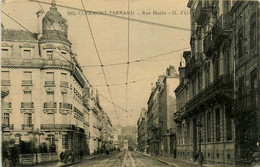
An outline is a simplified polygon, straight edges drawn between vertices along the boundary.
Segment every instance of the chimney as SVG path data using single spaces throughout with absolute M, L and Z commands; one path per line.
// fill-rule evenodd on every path
M 174 66 L 169 65 L 169 66 L 166 70 L 166 75 L 169 76 L 173 77 L 177 75 L 176 71 L 174 67 Z
M 37 17 L 37 28 L 38 40 L 42 35 L 43 31 L 42 30 L 42 26 L 43 12 L 44 14 L 43 10 L 40 10 L 36 13 Z

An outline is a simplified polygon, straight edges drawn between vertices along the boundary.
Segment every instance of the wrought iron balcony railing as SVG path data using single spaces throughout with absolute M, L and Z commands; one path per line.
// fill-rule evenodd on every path
M 14 128 L 14 124 L 7 124 L 3 123 L 2 126 L 2 130 L 5 130 L 3 131 L 8 130 L 13 130 Z
M 220 36 L 220 40 L 223 40 L 221 39 L 222 35 L 228 35 L 229 32 L 231 32 L 231 23 L 230 19 L 231 20 L 229 15 L 227 14 L 222 14 L 218 19 L 212 28 L 212 39 L 214 43 Z
M 32 84 L 32 80 L 22 80 L 22 86 L 31 86 Z
M 34 108 L 34 102 L 21 102 L 21 108 Z
M 55 102 L 45 102 L 44 104 L 44 108 L 57 108 L 57 103 Z
M 33 130 L 34 129 L 34 125 L 32 124 L 22 124 L 22 130 Z
M 71 130 L 75 130 L 75 125 L 69 124 L 41 124 L 41 129 L 49 129 L 47 130 L 52 129 L 60 129 Z
M 2 104 L 4 109 L 11 109 L 12 107 L 12 102 L 5 102 Z
M 45 81 L 45 86 L 50 86 L 51 87 L 55 86 L 55 81 Z
M 4 86 L 10 86 L 11 84 L 10 85 L 10 80 L 1 80 L 1 85 Z
M 69 87 L 68 82 L 64 81 L 60 81 L 60 86 L 63 87 L 68 87 L 68 85 Z
M 68 103 L 59 103 L 59 107 L 63 109 L 68 109 L 72 110 L 72 104 Z
M 197 24 L 201 25 L 201 24 L 205 19 L 207 16 L 207 11 L 211 10 L 210 9 L 210 7 L 208 1 L 204 0 L 203 1 L 199 0 L 198 3 L 198 5 L 196 9 L 195 8 L 194 16 L 195 20 L 197 23 Z
M 223 93 L 225 97 L 232 98 L 233 86 L 232 88 L 233 80 L 233 76 L 230 74 L 224 74 L 220 76 L 219 77 L 219 78 L 214 81 L 207 86 L 189 100 L 185 105 L 185 113 L 191 111 L 202 104 L 215 97 L 220 98 L 223 100 L 224 100 L 223 96 L 216 96 Z
M 200 67 L 201 61 L 201 53 L 196 53 L 189 61 L 185 67 L 185 74 L 186 76 L 190 74 L 198 67 Z

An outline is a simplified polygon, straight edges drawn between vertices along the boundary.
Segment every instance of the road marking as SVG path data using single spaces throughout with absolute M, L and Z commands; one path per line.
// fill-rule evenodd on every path
M 128 152 L 129 155 L 132 162 L 133 166 L 134 167 L 136 166 L 134 161 L 132 157 L 130 152 Z
M 123 162 L 122 166 L 124 167 L 124 165 L 126 162 L 126 153 L 125 151 Z

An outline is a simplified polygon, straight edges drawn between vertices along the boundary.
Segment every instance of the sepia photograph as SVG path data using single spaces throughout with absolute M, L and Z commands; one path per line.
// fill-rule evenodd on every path
M 260 0 L 255 0 L 1 0 L 1 142 L 0 167 L 60 167 L 64 166 L 83 167 L 243 167 L 260 167 Z

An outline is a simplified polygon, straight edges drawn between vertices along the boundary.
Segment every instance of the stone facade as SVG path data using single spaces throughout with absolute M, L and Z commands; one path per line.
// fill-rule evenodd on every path
M 190 40 L 191 48 L 191 52 L 186 50 L 183 54 L 185 61 L 185 67 L 181 65 L 179 69 L 180 73 L 180 83 L 175 91 L 177 99 L 177 111 L 174 118 L 178 126 L 178 137 L 177 152 L 179 157 L 187 159 L 196 159 L 196 155 L 202 151 L 205 163 L 210 164 L 234 164 L 243 163 L 249 160 L 249 156 L 252 156 L 253 149 L 257 144 L 257 130 L 253 128 L 254 120 L 250 121 L 246 118 L 250 116 L 244 112 L 239 112 L 240 110 L 253 109 L 257 114 L 257 98 L 259 79 L 255 71 L 258 69 L 259 57 L 257 47 L 257 31 L 259 34 L 259 27 L 256 23 L 259 18 L 258 10 L 259 6 L 259 2 L 247 1 L 209 1 L 201 0 L 191 1 L 187 4 L 191 11 L 191 36 Z M 244 98 L 247 93 L 250 105 L 245 106 L 246 103 Z M 245 141 L 245 133 L 251 141 Z M 251 147 L 244 148 L 247 143 Z M 251 50 L 249 44 L 253 45 Z M 241 143 L 243 139 L 245 143 Z M 246 79 L 241 76 L 246 76 Z M 245 125 L 251 125 L 246 127 Z

